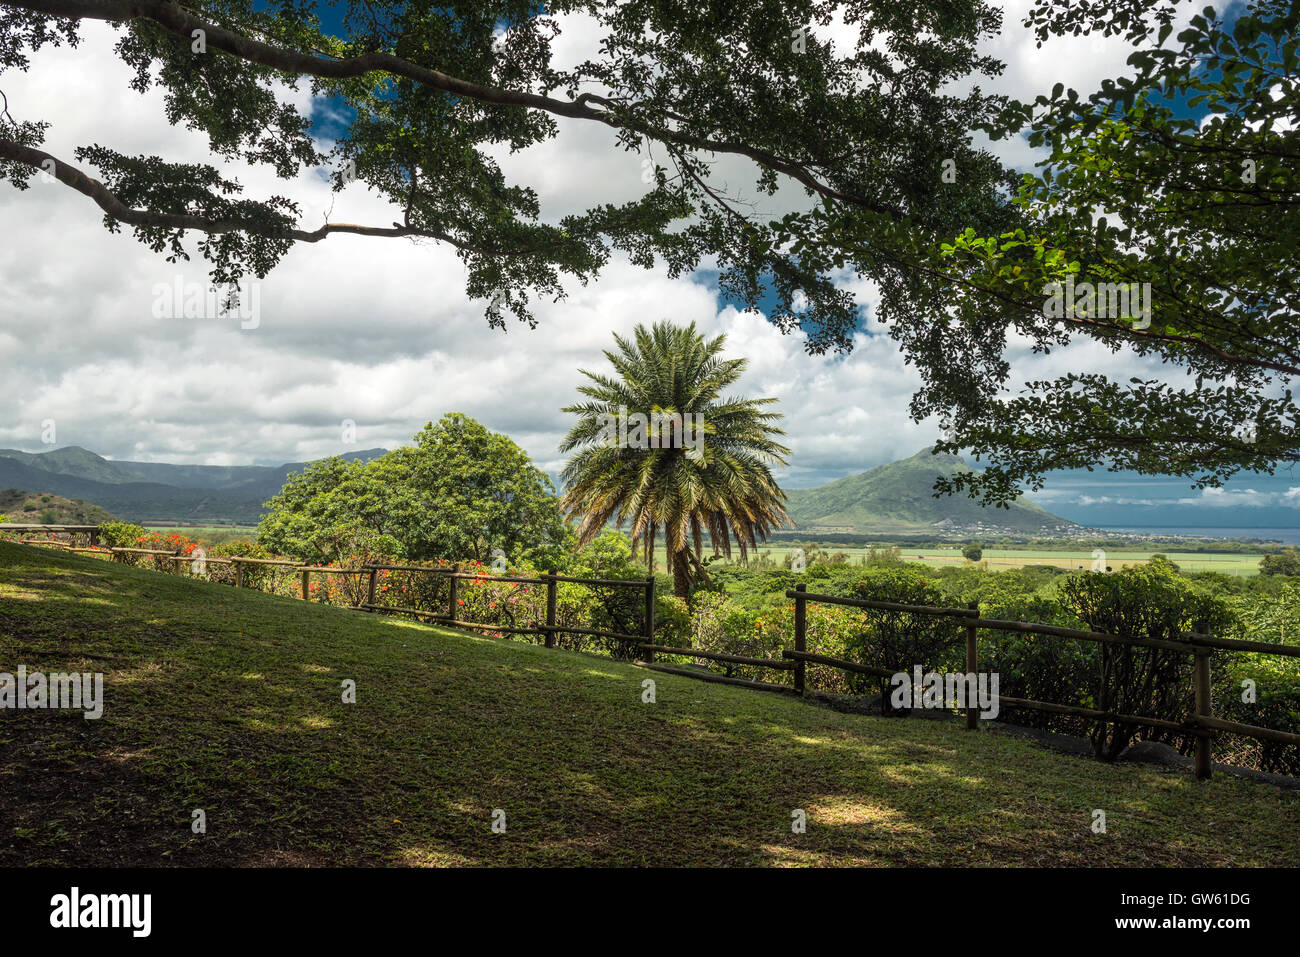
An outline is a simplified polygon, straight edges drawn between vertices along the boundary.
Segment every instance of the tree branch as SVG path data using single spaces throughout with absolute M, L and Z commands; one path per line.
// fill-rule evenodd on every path
M 666 143 L 671 142 L 694 149 L 744 156 L 792 178 L 822 197 L 836 200 L 901 221 L 904 217 L 900 210 L 841 191 L 818 179 L 802 163 L 738 141 L 712 139 L 658 127 L 632 117 L 618 115 L 613 109 L 597 109 L 588 104 L 616 106 L 612 100 L 587 92 L 570 101 L 524 91 L 512 91 L 467 81 L 383 52 L 373 52 L 345 59 L 332 59 L 277 47 L 212 24 L 165 0 L 6 0 L 6 5 L 66 19 L 123 22 L 137 19 L 150 21 L 188 40 L 196 30 L 204 31 L 206 45 L 245 60 L 286 73 L 334 79 L 356 78 L 372 72 L 386 72 L 462 98 L 494 105 L 542 110 L 554 115 L 597 122 L 616 129 L 629 130 Z
M 47 173 L 46 162 L 54 162 L 53 176 L 62 183 L 92 199 L 107 215 L 124 224 L 140 227 L 192 230 L 212 235 L 235 232 L 274 238 L 288 238 L 298 242 L 315 243 L 337 233 L 394 238 L 399 237 L 426 238 L 442 241 L 464 251 L 491 256 L 523 256 L 536 249 L 495 250 L 473 244 L 445 232 L 404 226 L 380 227 L 351 224 L 327 224 L 313 231 L 294 228 L 276 229 L 270 226 L 239 219 L 219 219 L 191 214 L 165 213 L 130 208 L 99 181 L 92 178 L 74 166 L 58 159 L 47 152 L 0 138 L 0 158 L 15 161 Z

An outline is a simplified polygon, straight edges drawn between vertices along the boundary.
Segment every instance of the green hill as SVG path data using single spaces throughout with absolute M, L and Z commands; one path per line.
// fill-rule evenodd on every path
M 788 491 L 788 511 L 801 531 L 873 533 L 936 533 L 972 534 L 1005 532 L 1059 534 L 1081 528 L 1076 523 L 1060 518 L 1029 502 L 1016 502 L 1007 509 L 986 508 L 963 496 L 933 497 L 935 478 L 972 470 L 960 457 L 951 454 L 935 455 L 928 448 L 907 459 L 885 465 L 811 489 Z
M 1294 864 L 1300 805 L 1278 789 L 1224 775 L 1199 783 L 1188 773 L 1142 764 L 1107 764 L 1061 754 L 992 730 L 968 732 L 958 723 L 845 714 L 791 698 L 668 675 L 599 657 L 426 626 L 127 567 L 93 558 L 0 542 L 0 672 L 103 672 L 104 712 L 98 721 L 46 710 L 5 711 L 0 724 L 0 866 L 463 865 L 1044 865 L 1245 866 Z M 1108 833 L 1092 834 L 1091 808 L 1106 809 Z M 792 808 L 807 812 L 807 833 L 791 833 Z M 190 830 L 194 808 L 206 809 L 207 833 Z M 342 680 L 356 681 L 356 704 L 341 703 Z M 656 681 L 656 704 L 641 702 L 644 679 Z M 505 811 L 506 832 L 492 832 L 493 809 Z
M 108 511 L 79 499 L 72 499 L 49 493 L 32 493 L 13 488 L 0 490 L 0 516 L 6 516 L 10 523 L 41 524 L 96 525 L 116 519 Z

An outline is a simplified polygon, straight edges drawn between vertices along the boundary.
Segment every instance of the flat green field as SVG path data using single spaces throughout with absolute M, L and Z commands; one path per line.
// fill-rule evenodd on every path
M 1067 756 L 988 728 L 967 732 L 959 723 L 845 714 L 790 697 L 701 682 L 596 657 L 297 601 L 0 541 L 0 671 L 103 672 L 105 713 L 96 721 L 70 711 L 5 711 L 0 720 L 0 866 L 47 865 L 877 865 L 1294 866 L 1300 819 L 1300 794 L 1224 775 L 1198 783 L 1188 771 Z M 207 833 L 192 832 L 193 810 L 206 812 Z M 356 703 L 341 700 L 344 680 L 356 681 Z M 1097 809 L 1106 813 L 1106 833 L 1091 832 Z M 642 700 L 645 680 L 656 682 L 655 702 Z M 798 811 L 806 813 L 806 832 L 791 828 Z
M 1164 553 L 1184 571 L 1214 571 L 1232 575 L 1258 575 L 1258 567 L 1262 554 L 1236 553 L 1178 553 L 1160 549 L 1134 550 L 1106 550 L 1105 561 L 1114 570 L 1133 564 L 1144 562 L 1153 554 Z M 1094 561 L 1091 549 L 1067 550 L 1042 550 L 985 548 L 982 556 L 992 569 L 1021 567 L 1034 564 L 1052 565 L 1073 570 L 1091 568 Z M 902 557 L 909 561 L 940 567 L 967 564 L 958 548 L 930 547 L 902 549 Z M 860 547 L 831 547 L 824 549 L 832 554 L 842 552 L 848 555 L 854 563 L 867 556 L 869 549 Z M 782 545 L 760 548 L 759 553 L 769 552 L 775 560 L 781 563 L 794 547 Z
M 1126 549 L 1106 552 L 1106 563 L 1114 570 L 1148 560 L 1152 554 L 1164 553 L 1184 571 L 1214 571 L 1226 574 L 1246 576 L 1258 574 L 1258 567 L 1262 554 L 1236 553 L 1178 553 L 1160 550 Z M 1063 550 L 1001 549 L 987 547 L 982 554 L 991 569 L 1012 568 L 1040 564 L 1075 570 L 1092 568 L 1094 560 L 1091 549 Z M 214 543 L 255 536 L 256 528 L 251 526 L 159 527 L 148 529 L 166 534 L 175 533 Z M 928 547 L 902 550 L 903 559 L 936 567 L 959 566 L 967 563 L 959 548 Z M 868 555 L 870 549 L 863 547 L 832 547 L 825 549 L 833 554 L 844 552 L 854 564 Z M 782 562 L 795 546 L 776 545 L 760 547 L 758 553 L 769 553 L 777 562 Z M 656 572 L 666 572 L 663 550 L 660 546 L 656 551 Z
M 236 532 L 250 534 L 256 532 L 256 526 L 234 526 L 230 525 L 218 526 L 158 526 L 151 525 L 145 526 L 148 530 L 169 533 L 177 533 L 200 537 L 203 533 L 222 532 Z
M 256 539 L 256 526 L 146 526 L 147 531 L 165 534 L 178 534 L 211 544 L 218 544 L 233 540 Z

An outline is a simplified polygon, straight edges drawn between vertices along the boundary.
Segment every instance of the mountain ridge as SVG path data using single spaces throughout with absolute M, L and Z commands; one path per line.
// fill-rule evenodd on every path
M 291 462 L 276 466 L 205 466 L 109 460 L 77 445 L 38 454 L 0 448 L 0 487 L 82 499 L 130 521 L 164 524 L 257 524 L 266 501 L 279 492 L 290 473 L 304 469 L 308 462 Z M 800 532 L 993 534 L 998 532 L 1056 534 L 1084 527 L 1022 500 L 1006 509 L 985 508 L 964 497 L 935 498 L 931 492 L 936 477 L 973 470 L 962 458 L 951 454 L 935 455 L 928 447 L 910 457 L 809 489 L 787 490 L 787 509 Z M 344 459 L 367 461 L 385 453 L 381 448 L 342 453 Z
M 290 473 L 304 469 L 309 462 L 291 462 L 276 466 L 194 466 L 107 459 L 76 445 L 40 453 L 0 448 L 0 487 L 85 499 L 129 521 L 158 523 L 254 525 L 261 518 L 263 503 L 279 492 Z M 342 458 L 368 461 L 387 450 L 371 449 L 342 453 Z

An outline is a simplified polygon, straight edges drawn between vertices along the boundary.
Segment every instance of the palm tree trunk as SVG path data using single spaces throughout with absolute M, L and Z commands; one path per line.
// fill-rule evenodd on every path
M 689 599 L 691 580 L 689 558 L 686 549 L 669 554 L 671 568 L 674 580 L 674 592 L 676 596 L 685 600 Z

